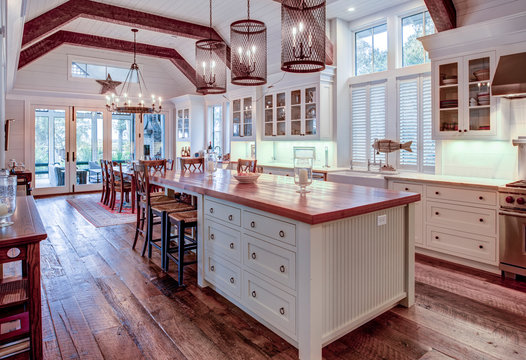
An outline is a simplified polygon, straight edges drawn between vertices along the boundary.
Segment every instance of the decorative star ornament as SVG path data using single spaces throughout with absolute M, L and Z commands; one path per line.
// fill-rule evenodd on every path
M 113 81 L 110 74 L 108 74 L 106 80 L 97 80 L 95 81 L 101 85 L 102 85 L 101 91 L 100 94 L 104 94 L 108 92 L 115 91 L 115 88 L 121 84 L 122 82 L 117 81 Z

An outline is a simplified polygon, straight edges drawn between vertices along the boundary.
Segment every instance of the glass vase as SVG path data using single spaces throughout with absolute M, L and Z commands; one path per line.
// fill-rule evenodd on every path
M 16 209 L 16 202 L 17 180 L 17 176 L 0 176 L 0 227 L 10 226 L 14 223 L 7 218 L 13 215 Z
M 294 178 L 295 184 L 301 188 L 297 192 L 301 194 L 307 193 L 311 191 L 306 189 L 312 182 L 312 176 L 313 158 L 309 157 L 296 157 L 294 160 Z
M 204 157 L 204 163 L 205 171 L 210 178 L 213 177 L 214 172 L 216 172 L 217 168 L 217 158 L 215 153 L 211 152 L 208 152 Z

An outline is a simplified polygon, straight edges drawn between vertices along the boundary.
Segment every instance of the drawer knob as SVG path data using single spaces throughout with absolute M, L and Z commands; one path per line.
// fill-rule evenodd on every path
M 8 258 L 12 259 L 16 258 L 20 255 L 21 251 L 19 248 L 15 247 L 13 247 L 8 250 L 6 254 Z
M 234 277 L 231 277 L 230 279 L 230 283 L 234 284 L 235 280 Z
M 409 187 L 408 189 L 406 186 L 405 191 L 409 191 Z
M 256 298 L 254 297 L 256 297 L 256 292 L 254 291 L 252 291 L 252 295 L 251 293 L 252 297 Z
M 482 249 L 485 247 L 483 245 L 479 245 L 479 248 Z
M 234 249 L 234 243 L 230 243 L 229 247 L 230 245 L 230 249 Z
M 479 196 L 479 200 L 484 200 L 484 197 L 483 196 Z
M 215 271 L 215 267 L 212 265 L 210 268 L 210 269 L 212 272 Z
M 285 310 L 282 306 L 279 310 L 280 314 L 283 315 L 285 314 Z
M 253 259 L 256 259 L 256 254 L 254 251 L 251 255 L 252 260 Z
M 229 221 L 232 221 L 233 219 L 233 215 L 229 215 L 228 218 Z
M 280 230 L 279 235 L 281 238 L 285 237 L 285 234 L 283 230 Z
M 251 221 L 250 226 L 253 228 L 255 228 L 255 222 L 253 221 Z
M 439 195 L 440 194 L 438 190 L 437 192 L 436 190 L 435 195 Z
M 440 212 L 435 212 L 435 216 L 436 214 L 438 217 L 439 213 Z
M 210 237 L 211 240 L 214 240 L 215 239 L 215 235 L 213 234 L 211 234 Z
M 480 222 L 484 222 L 484 219 L 482 218 L 479 219 Z
M 435 236 L 435 240 L 436 238 L 438 241 L 439 237 L 440 236 Z
M 283 273 L 285 272 L 285 267 L 286 266 L 282 265 L 280 267 L 280 272 Z
M 209 210 L 212 215 L 214 212 L 214 208 L 210 208 Z

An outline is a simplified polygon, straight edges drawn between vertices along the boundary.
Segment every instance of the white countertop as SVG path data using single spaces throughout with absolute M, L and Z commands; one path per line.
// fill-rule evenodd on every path
M 444 183 L 454 185 L 464 185 L 486 187 L 495 189 L 513 181 L 509 179 L 491 179 L 487 178 L 465 177 L 441 175 L 403 172 L 402 173 L 391 175 L 386 175 L 385 178 L 389 180 L 396 180 L 419 181 L 440 183 Z

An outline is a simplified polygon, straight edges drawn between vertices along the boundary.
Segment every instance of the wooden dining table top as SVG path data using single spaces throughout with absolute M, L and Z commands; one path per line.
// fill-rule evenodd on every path
M 310 224 L 317 224 L 337 220 L 416 202 L 421 199 L 419 194 L 362 186 L 320 181 L 314 181 L 308 188 L 311 192 L 303 195 L 296 192 L 299 188 L 294 182 L 293 177 L 289 177 L 266 174 L 261 174 L 257 182 L 252 184 L 241 184 L 232 176 L 237 172 L 228 170 L 218 169 L 211 178 L 204 173 L 173 171 L 167 171 L 165 175 L 159 174 L 150 176 L 150 182 L 156 185 L 170 187 L 183 191 L 190 191 L 246 206 Z

